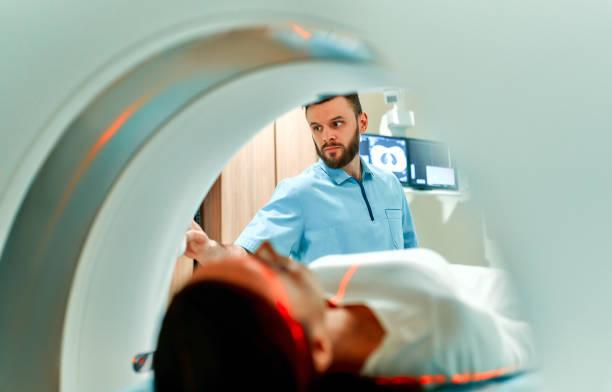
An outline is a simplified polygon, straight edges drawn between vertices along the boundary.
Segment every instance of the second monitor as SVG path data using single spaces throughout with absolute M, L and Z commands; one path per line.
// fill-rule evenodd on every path
M 371 134 L 362 134 L 360 142 L 360 155 L 367 162 L 379 168 L 391 171 L 403 185 L 419 189 L 432 190 L 436 189 L 451 190 L 458 190 L 457 178 L 456 173 L 451 157 L 450 150 L 445 143 L 421 139 L 394 137 Z

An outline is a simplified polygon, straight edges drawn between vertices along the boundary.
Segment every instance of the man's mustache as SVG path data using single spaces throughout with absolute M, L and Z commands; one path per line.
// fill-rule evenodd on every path
M 321 149 L 323 150 L 324 149 L 328 147 L 345 147 L 342 144 L 333 142 L 331 142 L 323 145 Z

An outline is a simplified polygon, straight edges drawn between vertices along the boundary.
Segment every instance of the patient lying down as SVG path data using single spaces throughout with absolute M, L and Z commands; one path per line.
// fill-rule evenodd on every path
M 268 390 L 303 391 L 310 389 L 327 373 L 350 373 L 368 377 L 379 384 L 410 383 L 459 383 L 482 380 L 526 369 L 534 359 L 528 325 L 519 319 L 503 273 L 489 268 L 452 265 L 434 252 L 421 249 L 323 257 L 307 267 L 277 255 L 269 244 L 265 243 L 252 255 L 208 263 L 199 268 L 189 285 L 175 297 L 164 319 L 154 360 L 156 391 L 251 390 L 260 386 Z

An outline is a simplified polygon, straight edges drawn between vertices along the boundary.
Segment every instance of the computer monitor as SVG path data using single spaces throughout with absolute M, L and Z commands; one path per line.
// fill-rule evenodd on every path
M 445 143 L 421 139 L 407 138 L 407 156 L 409 171 L 408 186 L 419 189 L 429 189 L 458 190 L 456 171 L 453 165 L 449 148 Z
M 408 170 L 406 150 L 407 146 L 407 140 L 403 138 L 371 134 L 362 134 L 360 141 L 360 155 L 365 161 L 374 166 L 386 170 L 391 171 L 404 186 L 408 183 Z

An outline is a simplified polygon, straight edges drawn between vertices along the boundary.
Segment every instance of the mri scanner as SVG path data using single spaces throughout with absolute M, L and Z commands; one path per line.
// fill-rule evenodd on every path
M 165 305 L 172 265 L 193 211 L 227 161 L 258 130 L 284 112 L 326 93 L 404 88 L 419 99 L 415 113 L 422 129 L 451 144 L 470 177 L 472 197 L 486 213 L 488 235 L 494 238 L 517 287 L 527 317 L 534 326 L 544 384 L 551 390 L 611 390 L 612 316 L 609 309 L 610 235 L 612 188 L 609 111 L 612 100 L 611 3 L 603 1 L 451 2 L 251 1 L 150 1 L 140 4 L 115 1 L 64 1 L 59 4 L 4 1 L 1 5 L 0 122 L 0 390 L 110 391 L 123 389 L 145 376 L 132 372 L 129 361 L 135 353 L 154 349 L 156 329 Z

